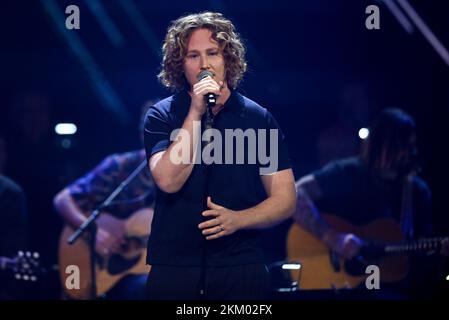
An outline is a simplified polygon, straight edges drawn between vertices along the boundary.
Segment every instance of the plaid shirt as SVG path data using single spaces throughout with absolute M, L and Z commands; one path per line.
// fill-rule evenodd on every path
M 80 208 L 88 214 L 97 207 L 145 160 L 145 150 L 136 151 L 119 154 L 114 154 L 107 157 L 96 167 L 91 171 L 71 184 L 68 188 L 70 193 Z M 146 207 L 152 206 L 154 202 L 156 188 L 147 165 L 143 170 L 131 181 L 104 211 L 109 213 L 119 218 L 127 218 L 137 210 Z

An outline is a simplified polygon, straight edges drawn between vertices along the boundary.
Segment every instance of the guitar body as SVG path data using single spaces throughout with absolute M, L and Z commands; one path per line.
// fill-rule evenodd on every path
M 151 267 L 146 264 L 146 241 L 143 243 L 135 243 L 132 238 L 147 238 L 149 234 L 149 227 L 152 211 L 152 209 L 143 209 L 136 212 L 126 220 L 118 219 L 107 213 L 101 214 L 97 221 L 97 225 L 113 233 L 114 229 L 125 228 L 125 233 L 129 239 L 125 248 L 117 254 L 109 256 L 101 256 L 97 254 L 96 261 L 96 276 L 97 296 L 100 296 L 109 290 L 121 279 L 125 276 L 131 274 L 148 274 Z M 59 261 L 61 282 L 65 292 L 71 299 L 89 299 L 91 287 L 90 256 L 88 243 L 86 237 L 81 237 L 72 245 L 67 244 L 67 240 L 75 230 L 69 226 L 66 225 L 61 233 L 59 247 Z M 66 268 L 71 265 L 76 265 L 80 271 L 80 289 L 68 289 L 65 284 L 71 274 L 66 272 Z
M 369 260 L 367 264 L 362 264 L 346 260 L 333 254 L 328 247 L 313 235 L 295 222 L 289 230 L 287 242 L 288 261 L 298 261 L 301 265 L 301 269 L 291 271 L 292 281 L 298 281 L 300 289 L 308 290 L 354 288 L 363 282 L 368 275 L 364 273 L 366 265 L 373 264 L 379 266 L 381 282 L 397 282 L 406 276 L 408 268 L 408 260 L 406 256 L 387 257 Z M 376 220 L 368 224 L 359 226 L 350 223 L 334 215 L 322 214 L 323 219 L 338 232 L 352 233 L 365 240 L 371 240 L 379 244 L 393 242 L 400 242 L 404 240 L 399 226 L 394 220 L 385 218 Z

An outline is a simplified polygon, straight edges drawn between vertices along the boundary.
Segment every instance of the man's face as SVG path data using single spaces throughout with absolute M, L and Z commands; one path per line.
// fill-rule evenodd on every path
M 396 159 L 395 160 L 395 167 L 399 169 L 400 170 L 407 171 L 411 169 L 414 164 L 414 162 L 416 159 L 417 153 L 417 149 L 416 136 L 414 133 L 409 139 L 406 145 L 403 146 L 399 152 Z
M 387 155 L 385 148 L 383 152 L 385 154 L 383 163 L 382 168 L 393 170 L 399 174 L 406 174 L 410 172 L 416 164 L 417 149 L 416 142 L 416 136 L 414 133 L 405 144 L 394 154 Z
M 184 59 L 184 73 L 188 82 L 191 87 L 198 82 L 197 75 L 203 70 L 207 70 L 215 74 L 214 79 L 216 82 L 223 81 L 225 84 L 225 62 L 221 51 L 217 42 L 212 37 L 212 32 L 208 29 L 195 29 L 192 33 L 188 43 L 186 56 Z

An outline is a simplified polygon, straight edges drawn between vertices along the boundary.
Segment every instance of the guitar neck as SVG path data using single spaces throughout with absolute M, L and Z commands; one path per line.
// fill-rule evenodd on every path
M 421 252 L 428 253 L 438 251 L 441 247 L 441 243 L 444 238 L 440 237 L 436 237 L 438 238 L 433 238 L 421 239 L 407 242 L 402 244 L 390 245 L 385 246 L 384 250 L 386 254 L 406 254 L 416 252 Z

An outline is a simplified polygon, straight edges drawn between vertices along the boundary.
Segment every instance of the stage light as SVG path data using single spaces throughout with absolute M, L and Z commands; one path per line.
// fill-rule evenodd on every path
M 283 270 L 299 270 L 301 267 L 302 266 L 298 263 L 286 263 L 288 264 L 283 264 L 282 267 Z
M 363 140 L 367 138 L 369 135 L 369 130 L 366 128 L 361 128 L 358 133 L 359 134 L 359 138 Z
M 72 135 L 76 133 L 77 132 L 77 128 L 75 124 L 71 123 L 60 123 L 55 126 L 55 132 L 59 135 Z

